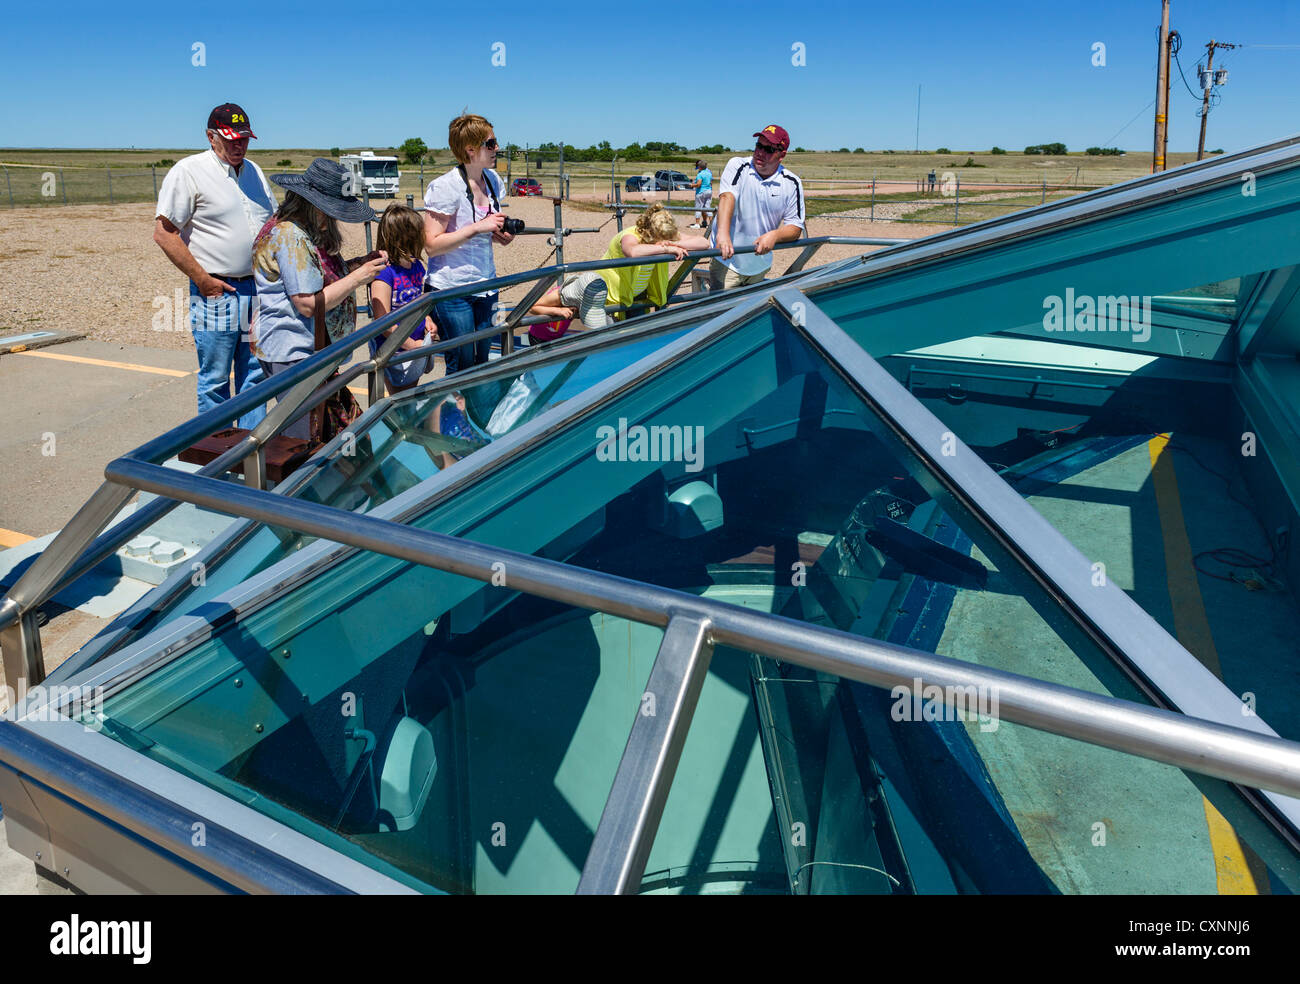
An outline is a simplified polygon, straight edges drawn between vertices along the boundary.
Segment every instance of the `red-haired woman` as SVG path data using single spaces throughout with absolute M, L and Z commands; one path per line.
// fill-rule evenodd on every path
M 493 243 L 508 244 L 514 237 L 504 231 L 500 202 L 505 196 L 504 185 L 494 169 L 498 146 L 491 124 L 481 116 L 466 113 L 449 124 L 449 145 L 460 164 L 429 184 L 424 197 L 425 249 L 429 259 L 426 289 L 437 292 L 496 278 Z M 444 339 L 449 340 L 491 327 L 498 294 L 494 291 L 463 296 L 434 304 L 434 318 Z M 487 362 L 492 338 L 486 337 L 445 352 L 447 374 Z

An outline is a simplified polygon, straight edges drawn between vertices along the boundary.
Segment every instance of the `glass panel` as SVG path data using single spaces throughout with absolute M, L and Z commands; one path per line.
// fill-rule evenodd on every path
M 418 519 L 414 524 L 505 547 L 1097 692 L 1138 699 L 1131 682 L 782 318 L 767 312 L 572 423 Z M 1015 755 L 952 731 L 931 735 L 891 767 L 864 762 L 859 730 L 874 727 L 871 720 L 833 722 L 824 680 L 797 684 L 820 696 L 785 700 L 771 681 L 792 671 L 771 663 L 735 664 L 717 658 L 687 743 L 708 745 L 706 757 L 680 770 L 668 811 L 684 810 L 652 853 L 650 890 L 687 890 L 898 890 L 907 849 L 880 838 L 846 856 L 853 869 L 807 862 L 841 858 L 789 853 L 790 823 L 830 823 L 821 807 L 794 808 L 857 774 L 866 791 L 834 823 L 916 824 L 930 831 L 931 846 L 914 849 L 941 874 L 912 884 L 941 891 L 944 877 L 958 890 L 1069 890 L 1024 857 L 1030 833 L 1012 833 L 985 785 L 977 788 L 990 824 L 1001 821 L 999 850 L 1019 852 L 1020 868 L 978 869 L 961 837 L 939 838 L 915 805 L 885 815 L 875 803 L 869 764 L 889 783 L 933 804 L 950 794 L 942 775 L 995 773 L 999 755 L 1015 770 Z M 459 579 L 362 552 L 313 577 L 288 586 L 259 616 L 277 628 L 270 636 L 244 621 L 221 632 L 233 652 L 269 652 L 328 612 L 366 611 L 363 601 L 382 588 L 387 607 L 306 648 L 324 666 L 387 666 L 396 643 L 416 636 L 432 610 L 453 639 L 494 615 L 498 587 L 474 588 Z M 1217 808 L 1239 825 L 1253 817 L 1223 784 L 1209 784 Z M 1066 777 L 1092 759 L 1072 751 L 1069 769 L 1050 759 L 1035 762 L 1036 775 Z M 781 742 L 798 745 L 804 733 L 813 735 L 810 755 L 787 761 Z M 525 677 L 555 663 L 555 650 L 537 650 Z M 176 733 L 208 740 L 209 714 Z M 1290 853 L 1265 837 L 1264 847 L 1285 862 L 1278 874 L 1290 878 Z M 771 788 L 767 811 L 751 812 L 752 797 Z M 547 890 L 566 890 L 572 883 L 551 871 Z M 515 749 L 521 770 L 542 747 Z M 587 838 L 567 852 L 576 872 Z M 347 678 L 333 675 L 326 690 L 336 698 Z M 320 823 L 320 806 L 290 803 Z M 455 620 L 462 605 L 474 606 L 462 631 Z M 139 701 L 144 719 L 165 696 Z M 194 659 L 186 654 L 167 671 L 181 673 Z M 602 796 L 610 783 L 603 773 L 591 781 Z M 739 814 L 727 807 L 744 790 Z
M 458 893 L 574 891 L 663 635 L 659 629 L 517 595 L 505 589 L 409 566 L 396 576 L 353 591 L 342 568 L 324 575 L 292 603 L 255 612 L 104 705 L 103 733 L 335 848 L 424 890 Z
M 1241 312 L 1241 307 L 1249 297 L 1259 279 L 1259 274 L 1246 277 L 1237 277 L 1201 286 L 1171 292 L 1152 298 L 1153 307 L 1158 310 L 1167 310 L 1193 314 L 1218 320 L 1233 321 Z
M 689 330 L 681 328 L 645 339 L 459 391 L 449 391 L 442 383 L 395 400 L 394 407 L 357 438 L 353 455 L 339 455 L 295 491 L 294 496 L 348 510 L 370 511 L 543 412 L 657 350 Z M 203 580 L 144 618 L 136 631 L 100 656 L 96 662 L 179 614 L 199 609 L 223 592 L 292 555 L 314 539 L 287 529 L 259 525 L 224 556 L 207 564 Z M 495 414 L 504 397 L 509 409 Z M 492 435 L 482 428 L 491 422 Z
M 1181 378 L 1177 366 L 1158 359 L 1137 372 L 1099 374 L 1058 365 L 1000 366 L 908 356 L 886 361 L 891 372 L 910 383 L 911 391 L 1098 566 L 1095 574 L 1114 582 L 1243 700 L 1244 711 L 1258 714 L 1283 737 L 1300 741 L 1300 678 L 1294 671 L 1295 640 L 1300 614 L 1288 548 L 1295 514 L 1250 423 L 1241 423 L 1241 409 L 1230 386 Z M 1038 658 L 1027 650 L 1017 661 L 999 664 L 1018 672 L 1036 673 Z M 983 606 L 1005 607 L 1007 599 L 980 599 Z M 968 616 L 969 599 L 957 601 L 958 612 Z
M 1272 850 L 1263 858 L 1204 796 L 1199 784 L 1216 785 L 1179 769 L 999 720 L 996 694 L 972 693 L 965 712 L 950 710 L 939 696 L 873 688 L 725 648 L 715 654 L 642 883 L 642 892 L 655 894 L 780 893 L 807 894 L 1285 894 L 1300 874 L 1293 855 Z M 1243 805 L 1233 799 L 1234 814 L 1244 815 Z

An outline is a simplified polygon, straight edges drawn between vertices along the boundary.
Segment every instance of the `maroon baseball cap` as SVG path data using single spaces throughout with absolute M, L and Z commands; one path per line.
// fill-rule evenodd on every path
M 238 104 L 228 103 L 214 108 L 208 118 L 207 128 L 217 131 L 222 137 L 232 140 L 244 138 L 255 138 L 247 114 Z
M 786 130 L 778 125 L 770 124 L 752 136 L 759 137 L 766 139 L 768 143 L 778 147 L 782 151 L 788 150 L 790 145 L 790 139 Z

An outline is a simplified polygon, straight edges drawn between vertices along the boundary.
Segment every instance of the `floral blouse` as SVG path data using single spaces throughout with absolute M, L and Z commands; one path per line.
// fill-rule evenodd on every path
M 298 225 L 272 218 L 259 233 L 253 246 L 253 271 L 258 293 L 258 311 L 251 330 L 253 353 L 260 360 L 271 363 L 293 363 L 309 356 L 315 351 L 315 318 L 302 316 L 292 302 L 293 295 L 316 293 L 347 274 L 346 265 L 341 255 L 323 253 Z M 325 324 L 331 343 L 356 330 L 356 298 L 351 295 L 325 314 Z

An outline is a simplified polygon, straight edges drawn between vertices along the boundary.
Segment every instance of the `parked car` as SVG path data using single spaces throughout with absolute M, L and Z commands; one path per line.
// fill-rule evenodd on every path
M 646 175 L 639 175 L 628 178 L 625 185 L 626 190 L 631 191 L 651 191 L 656 190 L 656 182 L 654 178 Z
M 690 190 L 691 179 L 681 172 L 666 169 L 654 172 L 657 190 Z
M 542 186 L 538 180 L 531 178 L 515 178 L 512 183 L 509 192 L 510 195 L 517 196 L 542 196 Z

